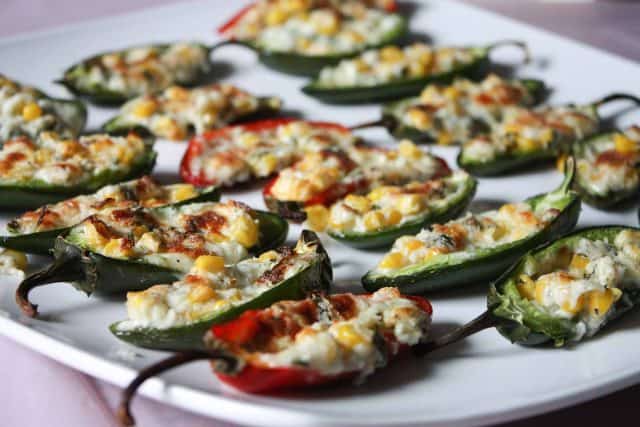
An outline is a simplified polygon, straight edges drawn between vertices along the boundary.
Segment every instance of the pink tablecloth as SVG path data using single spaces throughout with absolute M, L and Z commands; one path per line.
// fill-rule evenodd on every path
M 112 427 L 118 425 L 112 413 L 118 401 L 119 390 L 16 344 L 0 336 L 0 427 L 44 427 Z M 570 3 L 558 6 L 529 0 L 467 0 L 473 3 L 640 61 L 640 2 L 585 3 Z M 41 29 L 48 27 L 169 2 L 173 0 L 113 0 L 106 2 L 92 2 L 77 0 L 0 0 L 0 36 Z M 515 427 L 563 426 L 579 424 L 583 427 L 622 424 L 635 425 L 637 403 L 640 399 L 640 385 L 610 396 L 572 408 L 508 425 Z M 183 427 L 226 426 L 230 424 L 204 418 L 139 397 L 133 405 L 139 425 L 147 427 Z

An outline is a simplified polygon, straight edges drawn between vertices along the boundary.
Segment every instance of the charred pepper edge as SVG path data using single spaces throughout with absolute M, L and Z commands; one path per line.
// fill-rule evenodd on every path
M 251 299 L 217 314 L 200 319 L 190 324 L 186 325 L 161 329 L 151 327 L 137 328 L 133 330 L 120 330 L 119 326 L 122 322 L 113 323 L 109 328 L 112 334 L 118 338 L 135 346 L 157 350 L 173 351 L 199 348 L 202 344 L 202 336 L 213 325 L 226 322 L 235 318 L 247 310 L 265 308 L 278 301 L 285 300 L 299 300 L 310 294 L 328 292 L 331 286 L 332 274 L 331 262 L 325 250 L 316 234 L 308 230 L 303 230 L 300 240 L 309 245 L 316 245 L 315 251 L 318 256 L 316 260 L 302 270 Z
M 34 288 L 57 282 L 70 282 L 73 286 L 89 295 L 95 292 L 103 295 L 116 294 L 128 291 L 143 290 L 154 284 L 177 280 L 183 273 L 179 271 L 137 260 L 131 260 L 110 258 L 80 247 L 68 241 L 64 235 L 56 238 L 53 252 L 54 256 L 53 263 L 44 269 L 27 277 L 21 282 L 16 291 L 16 302 L 26 316 L 33 317 L 37 316 L 37 305 L 32 304 L 29 300 L 29 294 Z M 250 253 L 260 252 L 282 244 L 287 235 L 288 225 L 285 221 L 270 213 L 261 211 L 252 211 L 267 224 L 264 228 L 260 226 L 260 237 L 263 241 L 256 246 L 250 249 Z
M 525 57 L 525 63 L 529 61 L 530 55 L 528 48 L 522 41 L 505 40 L 483 47 L 471 47 L 475 59 L 469 63 L 459 66 L 446 72 L 418 78 L 401 80 L 370 86 L 354 86 L 334 88 L 325 88 L 316 80 L 302 87 L 302 92 L 323 102 L 333 104 L 350 104 L 369 103 L 381 101 L 386 101 L 416 95 L 427 85 L 435 83 L 449 84 L 457 77 L 465 77 L 473 79 L 478 79 L 485 75 L 490 65 L 490 53 L 496 48 L 507 45 L 516 46 L 523 50 Z
M 477 181 L 469 174 L 462 185 L 463 190 L 461 195 L 437 210 L 429 210 L 412 221 L 396 226 L 378 231 L 359 233 L 342 233 L 327 231 L 327 234 L 334 239 L 355 248 L 362 249 L 369 249 L 389 246 L 399 237 L 410 234 L 414 234 L 418 232 L 427 225 L 434 223 L 444 222 L 457 217 L 465 211 L 475 195 L 477 188 Z
M 577 230 L 557 240 L 530 251 L 491 285 L 488 297 L 488 311 L 496 318 L 498 331 L 512 342 L 527 346 L 541 345 L 553 341 L 555 346 L 565 346 L 572 335 L 574 323 L 572 320 L 556 318 L 536 307 L 519 295 L 515 295 L 510 286 L 515 275 L 521 271 L 527 261 L 547 252 L 552 251 L 567 244 L 571 244 L 579 238 L 585 238 L 595 240 L 604 238 L 611 239 L 624 230 L 640 231 L 637 227 L 615 225 L 590 227 Z M 615 305 L 617 311 L 611 321 L 631 308 L 640 300 L 640 291 L 626 290 L 623 297 Z
M 559 194 L 568 199 L 564 208 L 556 218 L 546 227 L 530 237 L 502 245 L 477 258 L 466 260 L 444 265 L 425 266 L 414 271 L 410 274 L 389 276 L 374 274 L 371 270 L 362 277 L 362 286 L 368 291 L 374 291 L 385 286 L 397 286 L 403 293 L 412 294 L 422 294 L 428 292 L 462 286 L 471 276 L 478 282 L 488 282 L 498 277 L 523 255 L 528 251 L 557 237 L 565 234 L 574 228 L 577 223 L 581 207 L 580 197 L 570 187 L 575 175 L 574 163 L 571 159 L 567 161 L 567 173 L 559 187 L 552 191 L 528 198 L 523 202 L 531 204 L 535 204 L 547 198 Z
M 116 106 L 140 95 L 128 96 L 120 91 L 116 91 L 106 88 L 103 84 L 99 83 L 94 84 L 91 89 L 80 88 L 78 84 L 70 76 L 73 72 L 78 72 L 89 63 L 106 54 L 117 52 L 124 52 L 139 46 L 130 46 L 120 49 L 100 52 L 74 63 L 65 69 L 61 78 L 53 81 L 55 83 L 64 86 L 70 93 L 77 97 L 82 98 L 93 104 L 101 106 Z M 174 82 L 177 84 L 188 87 L 196 86 L 204 82 L 210 73 L 199 72 L 198 77 L 191 82 Z M 212 65 L 210 54 L 219 45 L 208 46 L 198 42 L 189 42 L 207 50 L 209 54 L 208 59 L 209 64 Z M 146 46 L 165 49 L 175 42 L 157 43 L 150 43 Z
M 514 172 L 526 168 L 533 167 L 539 164 L 544 164 L 554 159 L 563 152 L 567 152 L 571 150 L 571 145 L 576 141 L 572 141 L 567 147 L 557 147 L 553 146 L 548 149 L 540 149 L 525 153 L 519 152 L 501 154 L 491 161 L 473 161 L 464 159 L 464 148 L 461 148 L 456 160 L 459 167 L 464 169 L 476 176 L 496 176 Z M 612 93 L 601 98 L 591 103 L 580 107 L 587 111 L 599 122 L 600 118 L 597 110 L 601 106 L 614 101 L 623 100 L 631 101 L 640 107 L 640 98 L 628 93 Z
M 55 243 L 57 236 L 64 234 L 70 230 L 73 226 L 67 226 L 48 230 L 22 234 L 18 233 L 8 235 L 0 236 L 0 247 L 3 247 L 28 253 L 44 255 L 50 255 Z M 220 190 L 215 187 L 208 187 L 202 191 L 195 197 L 175 203 L 164 205 L 165 206 L 177 207 L 192 203 L 209 202 L 219 201 L 220 197 Z

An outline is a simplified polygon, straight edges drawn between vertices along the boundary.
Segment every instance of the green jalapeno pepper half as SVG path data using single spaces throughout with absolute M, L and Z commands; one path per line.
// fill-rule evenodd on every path
M 407 124 L 403 123 L 403 116 L 409 106 L 416 104 L 416 98 L 412 97 L 387 104 L 383 107 L 382 116 L 379 120 L 363 123 L 350 127 L 351 130 L 362 129 L 372 127 L 383 127 L 392 135 L 398 139 L 408 138 L 416 143 L 433 143 L 438 141 L 441 133 L 438 129 L 421 130 Z M 547 91 L 546 85 L 543 81 L 535 79 L 520 79 L 514 81 L 521 84 L 529 94 L 533 102 L 527 106 L 533 106 L 539 104 L 544 98 Z M 479 117 L 474 117 L 472 125 L 471 135 L 489 131 L 491 124 Z
M 469 278 L 473 278 L 474 283 L 484 283 L 493 280 L 505 271 L 514 262 L 529 250 L 554 239 L 574 229 L 578 219 L 581 205 L 579 195 L 570 189 L 574 176 L 574 161 L 569 159 L 566 166 L 566 175 L 561 185 L 554 191 L 529 198 L 524 201 L 534 210 L 538 207 L 546 207 L 559 210 L 556 217 L 540 230 L 524 238 L 492 247 L 477 249 L 469 253 L 454 253 L 440 255 L 441 261 L 430 260 L 427 262 L 406 267 L 393 272 L 385 273 L 370 271 L 362 278 L 363 287 L 368 291 L 373 291 L 386 286 L 396 286 L 405 294 L 422 294 L 432 291 L 460 286 L 469 282 Z
M 621 132 L 614 131 L 597 134 L 587 139 L 573 144 L 572 155 L 576 160 L 578 168 L 574 188 L 580 195 L 583 201 L 594 207 L 605 210 L 612 209 L 625 202 L 630 200 L 640 192 L 640 180 L 637 179 L 625 188 L 620 189 L 602 188 L 589 182 L 591 173 L 607 174 L 611 172 L 606 169 L 599 170 L 600 165 L 620 168 L 625 176 L 621 179 L 626 182 L 629 173 L 634 173 L 636 177 L 640 174 L 639 152 L 640 148 L 633 148 L 627 152 L 619 151 L 615 146 L 615 138 L 621 135 Z M 640 144 L 628 139 L 628 144 Z
M 477 176 L 496 176 L 516 172 L 541 163 L 548 163 L 563 154 L 568 154 L 571 150 L 572 144 L 577 140 L 554 130 L 551 142 L 545 146 L 526 151 L 516 150 L 497 154 L 494 158 L 487 160 L 474 159 L 463 146 L 457 158 L 457 163 L 460 167 Z M 596 123 L 595 131 L 583 137 L 589 137 L 596 132 L 601 125 L 601 120 L 598 114 L 598 108 L 613 101 L 622 100 L 630 100 L 640 106 L 640 99 L 632 95 L 620 93 L 616 93 L 604 97 L 590 104 L 576 107 L 569 105 L 581 113 L 590 118 Z M 494 136 L 488 135 L 490 142 Z
M 13 221 L 8 223 L 7 228 L 12 235 L 0 236 L 0 247 L 3 247 L 28 253 L 44 255 L 51 255 L 57 237 L 66 233 L 70 230 L 72 226 L 42 230 L 30 233 L 21 233 L 17 227 L 17 223 Z M 191 198 L 179 202 L 166 205 L 176 207 L 191 203 L 210 202 L 218 201 L 220 198 L 220 192 L 218 188 L 214 187 L 208 187 L 203 189 L 197 190 L 198 194 Z M 41 212 L 44 214 L 48 206 L 43 206 Z M 121 185 L 126 188 L 127 182 Z
M 453 195 L 444 203 L 436 204 L 411 220 L 404 223 L 375 231 L 355 232 L 343 232 L 331 230 L 327 230 L 327 234 L 333 238 L 345 244 L 356 248 L 365 249 L 390 246 L 399 236 L 414 234 L 430 224 L 448 221 L 461 215 L 467 208 L 476 193 L 477 181 L 469 175 L 465 174 L 463 178 L 454 178 L 455 174 L 440 179 L 446 182 L 451 186 L 452 190 L 444 190 L 445 192 L 450 191 Z
M 130 131 L 143 138 L 144 145 L 144 152 L 126 168 L 114 169 L 108 169 L 88 177 L 80 182 L 71 185 L 53 184 L 47 183 L 37 179 L 30 179 L 17 183 L 0 183 L 0 210 L 10 210 L 33 209 L 48 204 L 55 203 L 73 196 L 92 193 L 105 186 L 136 178 L 150 173 L 155 165 L 157 153 L 153 148 L 155 139 L 143 128 L 138 127 Z
M 291 257 L 301 257 L 298 248 L 305 247 L 305 251 L 312 251 L 313 257 L 306 266 L 291 276 L 274 284 L 263 292 L 254 297 L 222 310 L 207 315 L 189 324 L 161 329 L 156 327 L 144 327 L 126 328 L 123 321 L 112 324 L 109 329 L 118 338 L 137 346 L 159 350 L 183 350 L 201 346 L 203 334 L 213 325 L 225 322 L 235 318 L 247 310 L 259 309 L 267 307 L 277 301 L 301 299 L 318 292 L 323 293 L 329 290 L 332 278 L 331 261 L 315 233 L 304 229 L 296 249 L 285 247 L 276 250 L 287 253 L 283 258 L 283 263 L 276 264 L 271 271 L 277 270 L 286 262 L 291 262 Z
M 449 84 L 457 77 L 465 77 L 473 79 L 478 79 L 483 77 L 491 67 L 490 53 L 497 48 L 507 45 L 517 46 L 525 52 L 525 61 L 529 61 L 529 50 L 523 42 L 510 40 L 504 40 L 485 46 L 471 48 L 473 58 L 470 62 L 459 65 L 448 71 L 416 78 L 403 77 L 389 82 L 373 85 L 338 87 L 329 87 L 321 84 L 320 80 L 315 80 L 302 88 L 304 93 L 325 103 L 336 104 L 352 104 L 371 103 L 409 97 L 418 95 L 426 85 L 435 83 L 444 84 Z
M 12 138 L 20 136 L 25 136 L 35 140 L 42 131 L 53 131 L 70 138 L 77 137 L 85 127 L 87 116 L 87 110 L 83 103 L 77 100 L 54 98 L 35 88 L 27 87 L 0 74 L 0 88 L 6 85 L 9 89 L 9 95 L 27 93 L 32 96 L 38 107 L 33 113 L 34 117 L 29 117 L 27 121 L 38 119 L 44 115 L 49 116 L 44 124 L 35 130 L 29 129 L 22 123 L 18 122 L 4 129 L 0 123 L 0 143 Z M 20 113 L 24 117 L 26 112 L 28 117 L 28 112 L 25 105 Z
M 118 294 L 129 291 L 143 290 L 152 285 L 177 280 L 185 274 L 181 271 L 138 260 L 131 260 L 108 257 L 84 248 L 79 243 L 71 241 L 68 237 L 72 234 L 73 226 L 69 232 L 56 238 L 53 251 L 54 262 L 48 267 L 25 278 L 16 291 L 16 301 L 26 315 L 33 317 L 37 315 L 37 306 L 31 303 L 28 298 L 29 294 L 33 289 L 50 283 L 69 282 L 77 289 L 84 292 L 89 296 L 94 293 L 103 295 Z M 259 239 L 257 244 L 250 249 L 250 253 L 257 253 L 281 245 L 287 237 L 288 223 L 272 213 L 254 210 L 254 214 L 259 223 Z M 170 207 L 157 208 L 166 209 Z
M 522 275 L 528 276 L 539 273 L 549 273 L 559 268 L 568 268 L 561 264 L 566 254 L 576 249 L 580 240 L 584 239 L 603 242 L 607 245 L 612 245 L 618 235 L 624 231 L 640 232 L 638 228 L 622 226 L 597 226 L 576 231 L 556 241 L 531 251 L 522 258 L 491 285 L 488 296 L 488 310 L 470 322 L 450 333 L 418 346 L 413 349 L 416 354 L 423 355 L 449 345 L 487 328 L 496 327 L 499 333 L 512 342 L 526 346 L 536 346 L 550 344 L 560 347 L 576 343 L 597 333 L 608 323 L 634 308 L 640 301 L 640 289 L 637 282 L 630 286 L 618 288 L 621 292 L 617 300 L 611 304 L 606 313 L 592 313 L 600 317 L 598 325 L 589 332 L 577 315 L 573 317 L 554 315 L 539 305 L 522 296 L 518 288 Z
M 99 105 L 117 105 L 137 96 L 143 95 L 148 89 L 140 88 L 128 90 L 112 88 L 95 77 L 93 69 L 97 69 L 104 73 L 107 69 L 103 62 L 105 56 L 113 58 L 118 57 L 123 57 L 136 50 L 148 48 L 155 55 L 161 55 L 177 43 L 162 43 L 150 45 L 129 47 L 124 49 L 99 53 L 70 66 L 64 71 L 63 77 L 55 82 L 64 86 L 74 95 L 85 98 L 90 102 Z M 197 69 L 187 76 L 172 75 L 162 81 L 155 73 L 158 71 L 154 68 L 150 70 L 141 69 L 136 70 L 136 74 L 142 74 L 151 86 L 153 92 L 163 89 L 172 85 L 195 86 L 204 82 L 211 73 L 212 65 L 210 61 L 211 52 L 219 45 L 207 46 L 201 43 L 191 42 L 184 42 L 196 49 L 200 50 L 204 60 Z M 133 61 L 133 64 L 122 64 L 122 69 L 128 72 L 131 67 L 138 66 L 138 61 Z M 168 70 L 169 74 L 173 70 Z

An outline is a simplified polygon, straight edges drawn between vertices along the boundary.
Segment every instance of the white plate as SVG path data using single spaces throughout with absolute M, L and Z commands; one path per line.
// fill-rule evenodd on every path
M 596 338 L 572 350 L 526 349 L 511 345 L 494 331 L 485 331 L 463 343 L 424 360 L 407 360 L 373 376 L 365 385 L 280 397 L 249 396 L 218 387 L 204 362 L 185 367 L 146 383 L 140 391 L 145 395 L 210 416 L 253 425 L 374 425 L 401 424 L 462 426 L 492 423 L 544 412 L 599 396 L 637 382 L 640 377 L 640 335 L 638 315 L 629 315 Z M 534 54 L 534 64 L 518 69 L 520 75 L 543 78 L 555 88 L 551 102 L 588 102 L 613 91 L 638 90 L 639 65 L 474 8 L 452 2 L 432 1 L 417 8 L 410 24 L 414 31 L 426 31 L 438 43 L 481 44 L 508 38 L 527 40 Z M 238 2 L 211 1 L 206 3 L 183 3 L 87 23 L 43 34 L 0 41 L 0 72 L 39 86 L 57 96 L 65 92 L 51 83 L 71 63 L 102 50 L 150 41 L 194 38 L 214 42 L 213 29 L 240 7 Z M 125 316 L 123 302 L 90 299 L 62 284 L 35 291 L 32 298 L 41 304 L 42 320 L 26 319 L 17 312 L 13 299 L 14 283 L 4 283 L 0 292 L 0 332 L 26 345 L 78 369 L 121 386 L 127 383 L 136 370 L 158 359 L 162 354 L 138 350 L 118 342 L 107 330 L 107 325 Z M 374 106 L 352 107 L 328 107 L 305 97 L 297 89 L 305 80 L 272 72 L 259 65 L 252 53 L 231 46 L 216 52 L 217 59 L 231 63 L 233 72 L 225 79 L 260 94 L 278 94 L 286 100 L 286 108 L 300 110 L 308 118 L 339 121 L 350 124 L 377 117 L 380 109 Z M 557 172 L 549 170 L 511 178 L 481 179 L 477 199 L 504 199 L 514 201 L 554 188 L 561 179 Z M 434 329 L 438 332 L 471 319 L 485 309 L 484 287 L 473 286 L 468 289 L 434 295 Z M 381 257 L 379 253 L 355 252 L 329 240 L 327 244 L 332 260 L 346 264 L 336 270 L 337 290 L 357 289 L 358 278 Z M 177 180 L 177 163 L 186 145 L 160 141 L 160 158 L 155 174 L 165 180 Z M 636 210 L 607 214 L 584 207 L 580 224 L 637 224 Z M 263 207 L 258 191 L 248 191 L 232 195 L 257 207 Z M 112 111 L 91 107 L 90 124 L 98 127 Z M 494 55 L 507 63 L 519 60 L 516 52 L 506 49 Z M 627 113 L 617 123 L 623 126 L 640 119 L 638 114 Z M 453 162 L 456 149 L 436 148 L 436 152 Z M 373 139 L 390 142 L 380 130 L 365 133 Z M 300 228 L 292 226 L 290 241 L 296 238 Z M 625 104 L 607 108 L 605 113 L 625 108 Z

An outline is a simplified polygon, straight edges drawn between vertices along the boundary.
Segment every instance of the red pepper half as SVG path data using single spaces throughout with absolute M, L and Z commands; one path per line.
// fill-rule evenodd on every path
M 240 128 L 248 132 L 262 132 L 272 130 L 275 132 L 277 128 L 295 121 L 301 121 L 303 120 L 292 118 L 279 118 L 277 119 L 268 119 L 242 124 L 229 126 L 222 128 L 209 131 L 201 135 L 197 135 L 190 140 L 180 165 L 180 175 L 184 181 L 200 187 L 212 185 L 215 182 L 205 176 L 204 170 L 197 174 L 192 170 L 191 165 L 195 158 L 201 155 L 208 146 L 215 145 L 217 140 L 227 137 L 233 129 Z M 330 122 L 318 121 L 303 121 L 312 127 L 348 133 L 350 133 L 349 129 L 339 124 Z
M 260 354 L 282 351 L 282 342 L 288 338 L 293 342 L 297 334 L 327 316 L 337 323 L 359 316 L 357 299 L 369 299 L 372 295 L 337 294 L 328 296 L 315 295 L 304 300 L 279 302 L 266 309 L 248 311 L 231 321 L 213 326 L 203 339 L 206 350 L 179 353 L 143 370 L 125 390 L 119 410 L 119 416 L 124 425 L 133 425 L 133 420 L 129 412 L 130 401 L 138 387 L 147 379 L 172 368 L 194 360 L 210 359 L 215 374 L 222 382 L 242 391 L 252 393 L 272 393 L 285 390 L 316 387 L 352 379 L 364 373 L 356 370 L 346 370 L 327 374 L 313 368 L 302 365 L 267 366 L 259 358 Z M 379 324 L 377 329 L 380 337 L 374 343 L 388 362 L 410 348 L 407 344 L 399 343 L 393 332 L 393 328 Z M 377 292 L 392 293 L 387 298 L 412 300 L 418 310 L 405 314 L 415 316 L 421 311 L 430 318 L 432 314 L 431 304 L 425 298 L 417 296 L 402 296 L 396 288 L 388 288 Z

